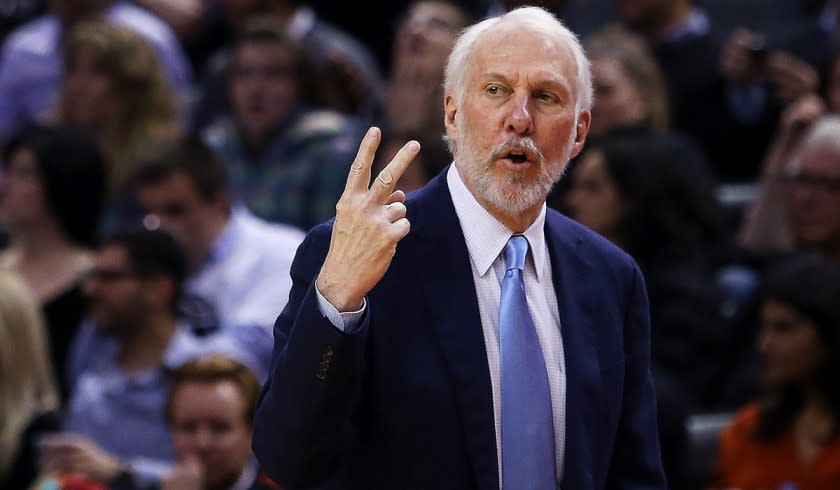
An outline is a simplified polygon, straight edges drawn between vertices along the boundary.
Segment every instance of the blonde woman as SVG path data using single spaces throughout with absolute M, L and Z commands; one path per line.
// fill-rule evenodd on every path
M 101 21 L 81 23 L 70 32 L 65 49 L 65 73 L 59 100 L 58 116 L 62 122 L 85 128 L 94 134 L 110 165 L 110 189 L 112 194 L 121 190 L 137 165 L 154 155 L 155 151 L 178 137 L 181 131 L 179 113 L 174 93 L 168 84 L 153 49 L 143 38 L 131 31 Z
M 0 489 L 27 489 L 37 473 L 36 441 L 39 435 L 57 430 L 59 421 L 57 416 L 58 398 L 49 361 L 45 331 L 36 302 L 22 279 L 10 272 L 0 270 Z

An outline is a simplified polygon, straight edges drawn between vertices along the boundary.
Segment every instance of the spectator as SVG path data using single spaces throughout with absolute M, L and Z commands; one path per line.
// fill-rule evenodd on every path
M 299 0 L 221 0 L 231 28 L 242 31 L 252 19 L 261 18 L 274 23 L 292 39 L 298 43 L 319 74 L 320 83 L 327 88 L 322 101 L 331 108 L 343 113 L 355 115 L 368 122 L 380 118 L 381 109 L 382 78 L 379 67 L 367 47 L 345 32 L 319 18 L 308 2 Z M 229 69 L 231 55 L 227 49 L 217 54 L 210 62 L 210 71 L 207 75 L 202 97 L 197 106 L 192 125 L 197 130 L 202 130 L 220 115 L 229 111 L 230 102 L 224 80 Z
M 0 253 L 0 268 L 13 270 L 23 277 L 41 308 L 46 324 L 51 364 L 63 398 L 68 397 L 68 388 L 66 374 L 68 351 L 84 314 L 85 304 L 82 293 L 82 280 L 93 265 L 93 246 L 105 196 L 106 174 L 103 159 L 94 142 L 87 134 L 73 128 L 33 126 L 24 130 L 10 141 L 3 156 L 3 174 L 0 178 L 0 219 L 11 228 L 10 246 Z
M 244 365 L 223 356 L 209 356 L 185 364 L 172 373 L 172 384 L 167 398 L 165 413 L 173 441 L 177 464 L 165 480 L 161 490 L 234 490 L 251 488 L 257 481 L 256 463 L 250 450 L 254 413 L 260 385 L 254 376 Z
M 110 168 L 110 188 L 112 195 L 124 192 L 126 180 L 142 160 L 148 158 L 164 144 L 172 141 L 179 136 L 179 122 L 174 95 L 165 81 L 159 64 L 148 44 L 138 35 L 126 29 L 99 22 L 81 23 L 71 32 L 66 44 L 65 67 L 66 72 L 59 101 L 59 118 L 64 122 L 86 128 L 95 135 L 108 160 Z
M 395 38 L 388 91 L 385 104 L 388 130 L 399 135 L 416 135 L 421 144 L 440 139 L 444 131 L 443 122 L 443 105 L 428 102 L 443 100 L 443 71 L 455 40 L 460 31 L 475 20 L 459 2 L 443 0 L 420 0 L 412 3 L 399 25 Z
M 741 237 L 742 245 L 749 250 L 763 254 L 786 253 L 811 249 L 822 255 L 829 262 L 840 263 L 840 201 L 840 115 L 820 116 L 825 109 L 819 99 L 809 97 L 790 109 L 785 117 L 776 145 L 766 161 L 760 194 L 749 213 Z
M 183 53 L 171 29 L 149 13 L 127 2 L 116 0 L 64 0 L 52 2 L 52 12 L 28 23 L 11 33 L 4 43 L 2 56 L 0 60 L 0 145 L 14 132 L 25 124 L 44 116 L 54 107 L 61 83 L 63 63 L 63 43 L 68 31 L 79 21 L 95 17 L 104 17 L 109 24 L 123 26 L 141 35 L 153 45 L 170 82 L 177 91 L 185 94 L 189 84 L 190 74 Z
M 727 298 L 718 283 L 718 271 L 728 260 L 727 234 L 708 177 L 694 166 L 686 163 L 679 152 L 654 140 L 618 140 L 589 150 L 574 170 L 568 201 L 571 216 L 617 244 L 635 258 L 645 275 L 650 300 L 653 370 L 656 383 L 664 463 L 669 482 L 676 488 L 681 487 L 684 442 L 683 419 L 686 414 L 709 406 L 716 402 L 717 384 L 726 373 L 721 369 L 729 342 L 725 320 L 720 311 Z
M 598 32 L 586 41 L 587 54 L 592 64 L 595 97 L 593 105 L 593 121 L 589 134 L 594 138 L 600 138 L 622 130 L 638 131 L 641 127 L 645 133 L 665 131 L 669 126 L 668 102 L 663 75 L 642 39 L 621 27 L 613 26 Z
M 46 334 L 38 309 L 37 303 L 22 280 L 7 271 L 0 271 L 0 421 L 0 489 L 27 489 L 38 473 L 37 456 L 37 440 L 41 435 L 57 430 L 59 422 L 57 412 L 59 401 L 50 365 Z
M 336 203 L 343 190 L 345 177 L 355 154 L 355 144 L 361 131 L 356 123 L 337 113 L 307 107 L 307 92 L 317 85 L 317 80 L 306 79 L 304 51 L 275 24 L 257 21 L 244 30 L 234 48 L 230 75 L 229 92 L 233 106 L 231 116 L 219 121 L 204 132 L 204 140 L 217 151 L 225 162 L 230 175 L 234 201 L 244 203 L 258 216 L 266 220 L 290 224 L 306 230 L 334 215 Z
M 271 353 L 274 322 L 285 305 L 291 286 L 289 271 L 295 251 L 303 238 L 303 233 L 291 227 L 266 223 L 243 209 L 232 209 L 227 190 L 227 177 L 223 166 L 214 153 L 199 140 L 190 139 L 179 142 L 155 161 L 143 166 L 136 176 L 135 186 L 141 204 L 148 213 L 147 224 L 159 223 L 179 240 L 187 257 L 190 273 L 184 288 L 190 297 L 210 307 L 209 320 L 197 320 L 193 326 L 224 327 L 234 336 L 255 334 L 241 327 L 259 327 L 260 332 L 250 341 L 243 339 L 257 356 L 265 359 L 264 368 Z
M 802 490 L 826 490 L 840 487 L 840 387 L 835 379 L 840 366 L 840 269 L 817 261 L 807 260 L 785 264 L 769 274 L 761 295 L 761 329 L 757 346 L 765 361 L 764 380 L 767 393 L 763 398 L 744 407 L 737 415 L 732 425 L 723 431 L 720 438 L 720 453 L 712 481 L 711 488 L 796 488 Z
M 85 286 L 95 331 L 84 326 L 73 347 L 73 390 L 63 426 L 67 433 L 54 436 L 44 443 L 45 466 L 55 473 L 81 473 L 101 483 L 118 486 L 132 480 L 144 484 L 158 479 L 175 459 L 163 415 L 164 400 L 168 384 L 167 372 L 190 360 L 206 353 L 210 347 L 191 334 L 189 329 L 176 320 L 181 288 L 187 269 L 186 261 L 174 239 L 164 232 L 142 230 L 118 233 L 106 240 L 97 253 L 95 266 Z

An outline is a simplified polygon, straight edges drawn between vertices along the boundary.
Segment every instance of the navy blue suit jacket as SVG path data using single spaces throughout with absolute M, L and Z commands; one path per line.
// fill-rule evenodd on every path
M 257 408 L 252 447 L 263 468 L 283 489 L 308 488 L 330 481 L 330 488 L 353 489 L 498 490 L 498 467 L 490 375 L 468 251 L 443 173 L 407 200 L 408 216 L 413 228 L 400 243 L 384 279 L 367 295 L 367 310 L 359 330 L 351 334 L 342 333 L 320 314 L 313 282 L 327 253 L 331 231 L 330 223 L 314 228 L 299 249 L 290 271 L 294 282 L 287 306 L 278 319 L 270 373 Z M 643 279 L 634 261 L 610 243 L 551 209 L 546 218 L 546 234 L 561 322 L 567 373 L 566 439 L 562 488 L 570 490 L 631 490 L 664 489 L 657 435 L 654 394 L 649 367 L 650 345 L 648 306 Z

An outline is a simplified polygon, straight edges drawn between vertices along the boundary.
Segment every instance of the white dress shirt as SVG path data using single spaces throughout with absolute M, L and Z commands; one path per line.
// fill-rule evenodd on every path
M 513 233 L 481 206 L 464 183 L 454 164 L 447 173 L 447 182 L 468 249 L 476 292 L 489 367 L 493 397 L 500 489 L 502 485 L 501 432 L 501 394 L 499 320 L 501 284 L 505 271 L 502 251 Z M 530 244 L 523 275 L 529 308 L 546 362 L 554 425 L 557 478 L 558 482 L 562 480 L 565 433 L 566 388 L 565 363 L 558 304 L 552 278 L 552 272 L 544 230 L 546 209 L 545 204 L 535 222 L 523 233 Z M 356 312 L 340 313 L 316 289 L 320 310 L 330 322 L 344 331 L 349 331 L 358 325 L 365 307 Z

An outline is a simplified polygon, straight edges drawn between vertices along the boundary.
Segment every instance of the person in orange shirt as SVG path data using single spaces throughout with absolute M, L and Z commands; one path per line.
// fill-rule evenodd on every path
M 757 346 L 765 361 L 764 380 L 768 396 L 743 408 L 720 436 L 720 453 L 710 487 L 715 489 L 764 490 L 840 490 L 840 383 L 834 377 L 840 375 L 840 268 L 827 265 L 814 257 L 784 264 L 770 273 L 765 282 L 761 305 L 761 328 Z

